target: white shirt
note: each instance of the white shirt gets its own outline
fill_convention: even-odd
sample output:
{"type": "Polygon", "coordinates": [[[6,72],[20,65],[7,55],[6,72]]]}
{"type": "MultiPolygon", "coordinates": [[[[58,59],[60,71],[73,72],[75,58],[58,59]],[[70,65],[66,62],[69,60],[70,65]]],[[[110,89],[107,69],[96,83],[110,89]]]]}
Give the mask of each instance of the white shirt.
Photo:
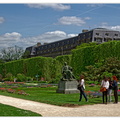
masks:
{"type": "Polygon", "coordinates": [[[109,87],[109,81],[106,81],[102,80],[101,86],[106,88],[107,90],[109,87]]]}
{"type": "Polygon", "coordinates": [[[85,90],[85,88],[84,79],[81,79],[80,84],[81,85],[82,85],[85,90]]]}

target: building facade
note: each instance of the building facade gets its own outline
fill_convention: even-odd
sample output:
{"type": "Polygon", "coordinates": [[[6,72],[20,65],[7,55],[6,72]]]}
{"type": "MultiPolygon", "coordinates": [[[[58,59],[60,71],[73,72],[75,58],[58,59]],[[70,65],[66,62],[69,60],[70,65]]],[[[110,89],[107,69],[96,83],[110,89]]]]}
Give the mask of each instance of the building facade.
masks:
{"type": "Polygon", "coordinates": [[[96,28],[89,31],[87,30],[83,30],[82,33],[78,34],[78,36],[73,37],[58,41],[47,44],[41,45],[39,42],[37,45],[26,48],[26,52],[29,51],[29,57],[39,56],[50,57],[54,57],[62,55],[70,54],[72,49],[77,48],[75,47],[83,43],[87,43],[92,42],[101,43],[106,42],[112,40],[120,40],[120,32],[118,31],[109,30],[104,28],[96,28]]]}

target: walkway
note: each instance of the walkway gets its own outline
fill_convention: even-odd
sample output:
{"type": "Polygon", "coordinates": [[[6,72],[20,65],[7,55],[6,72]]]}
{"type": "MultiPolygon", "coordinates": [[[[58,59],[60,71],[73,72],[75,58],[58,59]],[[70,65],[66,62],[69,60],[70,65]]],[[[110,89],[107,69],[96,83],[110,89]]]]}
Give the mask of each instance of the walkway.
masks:
{"type": "Polygon", "coordinates": [[[78,116],[87,117],[91,117],[96,116],[94,117],[105,116],[103,117],[108,116],[108,117],[111,116],[116,117],[120,116],[120,103],[116,104],[111,104],[103,105],[105,104],[88,105],[76,107],[70,108],[72,107],[63,107],[52,105],[36,102],[28,100],[25,100],[17,98],[9,97],[1,95],[0,96],[0,103],[12,106],[23,109],[32,111],[40,114],[44,117],[80,117],[78,116]]]}

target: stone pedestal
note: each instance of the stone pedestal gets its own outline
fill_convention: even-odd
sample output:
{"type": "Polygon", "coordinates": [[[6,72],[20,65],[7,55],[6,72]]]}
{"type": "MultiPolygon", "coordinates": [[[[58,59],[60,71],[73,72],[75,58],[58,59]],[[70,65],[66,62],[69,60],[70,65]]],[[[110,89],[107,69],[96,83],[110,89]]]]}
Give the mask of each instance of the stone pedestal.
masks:
{"type": "Polygon", "coordinates": [[[79,93],[79,90],[77,88],[78,83],[75,79],[74,81],[60,81],[58,85],[58,88],[56,92],[59,93],[70,94],[75,93],[79,93]]]}

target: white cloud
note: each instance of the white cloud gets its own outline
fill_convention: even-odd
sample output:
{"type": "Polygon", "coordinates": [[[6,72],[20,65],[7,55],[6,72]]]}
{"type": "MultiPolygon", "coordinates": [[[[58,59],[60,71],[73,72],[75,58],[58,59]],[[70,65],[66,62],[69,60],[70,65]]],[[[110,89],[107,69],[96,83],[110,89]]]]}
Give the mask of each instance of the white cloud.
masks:
{"type": "Polygon", "coordinates": [[[31,8],[36,8],[40,9],[47,8],[51,8],[57,10],[66,10],[70,9],[70,5],[57,4],[55,3],[44,4],[40,3],[42,4],[27,4],[27,6],[29,6],[31,8]]]}
{"type": "Polygon", "coordinates": [[[21,34],[16,32],[11,32],[13,33],[5,33],[5,34],[0,36],[0,41],[3,41],[1,42],[6,41],[14,41],[19,40],[22,35],[21,34]]]}
{"type": "Polygon", "coordinates": [[[64,39],[71,37],[77,36],[77,34],[68,34],[63,31],[54,31],[50,32],[47,32],[41,35],[30,38],[24,38],[23,42],[24,41],[25,41],[29,44],[34,45],[38,42],[41,42],[43,44],[44,43],[48,43],[53,42],[64,39]]]}
{"type": "Polygon", "coordinates": [[[16,32],[9,33],[5,33],[5,34],[0,36],[0,48],[11,47],[16,45],[20,47],[23,47],[25,49],[27,47],[33,46],[34,45],[38,43],[36,42],[41,42],[42,44],[45,43],[55,42],[56,41],[65,39],[71,37],[77,36],[77,34],[68,34],[63,31],[62,31],[56,30],[58,31],[47,32],[43,34],[37,36],[31,37],[29,37],[23,38],[21,34],[16,32]]]}
{"type": "Polygon", "coordinates": [[[0,17],[0,24],[4,22],[6,20],[2,17],[0,17]]]}
{"type": "Polygon", "coordinates": [[[86,20],[90,20],[92,18],[88,17],[83,18],[86,20]]]}
{"type": "Polygon", "coordinates": [[[80,17],[72,16],[65,16],[61,17],[58,21],[59,24],[66,25],[72,25],[81,26],[85,24],[86,22],[82,19],[80,17]]]}
{"type": "Polygon", "coordinates": [[[109,26],[108,23],[104,22],[102,23],[101,23],[100,27],[109,29],[113,30],[120,31],[120,25],[113,26],[109,26]]]}

